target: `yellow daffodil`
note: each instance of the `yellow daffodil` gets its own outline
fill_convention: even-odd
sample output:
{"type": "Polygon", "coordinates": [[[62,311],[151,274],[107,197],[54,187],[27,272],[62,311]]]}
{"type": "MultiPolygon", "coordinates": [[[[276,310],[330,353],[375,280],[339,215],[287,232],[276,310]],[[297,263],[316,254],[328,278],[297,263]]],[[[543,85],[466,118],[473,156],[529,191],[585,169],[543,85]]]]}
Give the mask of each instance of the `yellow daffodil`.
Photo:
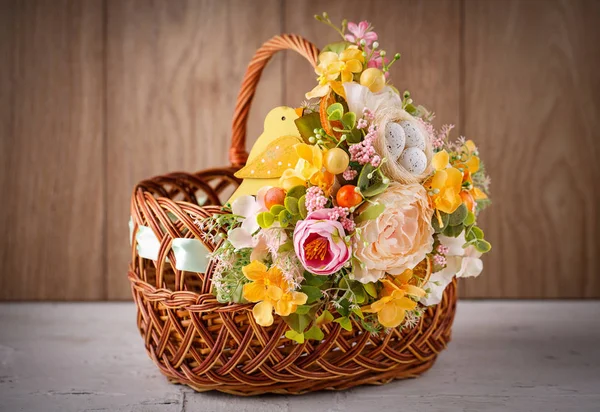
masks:
{"type": "Polygon", "coordinates": [[[452,213],[461,205],[462,201],[460,194],[462,185],[463,176],[460,171],[449,164],[449,154],[444,150],[435,154],[432,160],[432,164],[436,170],[434,175],[426,183],[431,201],[435,209],[450,214],[452,213]]]}
{"type": "Polygon", "coordinates": [[[341,83],[350,82],[354,79],[354,74],[362,72],[363,68],[364,58],[361,51],[357,48],[350,47],[339,54],[330,51],[322,52],[319,56],[319,63],[315,70],[318,77],[318,85],[312,90],[305,95],[307,99],[325,96],[331,88],[338,94],[345,98],[345,94],[341,83]]]}
{"type": "Polygon", "coordinates": [[[415,309],[418,303],[408,296],[412,296],[419,298],[425,296],[426,292],[417,286],[411,285],[408,282],[412,276],[412,272],[409,271],[397,276],[393,280],[387,279],[382,280],[384,286],[380,299],[369,306],[362,308],[362,311],[368,313],[377,313],[379,323],[385,327],[392,328],[400,326],[404,320],[407,311],[415,309]]]}
{"type": "Polygon", "coordinates": [[[278,267],[273,266],[269,269],[262,263],[258,261],[253,261],[242,269],[244,276],[253,282],[244,285],[243,290],[243,297],[250,302],[258,302],[253,309],[253,315],[257,323],[262,326],[270,326],[273,322],[273,309],[281,316],[287,316],[296,311],[298,305],[306,304],[307,295],[301,292],[292,291],[291,285],[285,280],[281,271],[278,267]]]}
{"type": "Polygon", "coordinates": [[[323,163],[323,153],[318,146],[301,143],[294,146],[299,158],[295,168],[285,170],[280,179],[280,184],[286,191],[297,185],[307,186],[308,182],[315,186],[320,187],[324,192],[328,196],[335,180],[335,176],[325,170],[323,163]]]}

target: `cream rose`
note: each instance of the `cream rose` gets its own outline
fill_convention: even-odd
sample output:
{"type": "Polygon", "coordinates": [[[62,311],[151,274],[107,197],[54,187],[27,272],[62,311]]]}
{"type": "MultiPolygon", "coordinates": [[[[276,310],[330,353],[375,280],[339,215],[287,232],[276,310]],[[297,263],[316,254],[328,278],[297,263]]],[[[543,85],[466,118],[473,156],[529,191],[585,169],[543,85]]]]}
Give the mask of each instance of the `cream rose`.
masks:
{"type": "Polygon", "coordinates": [[[401,274],[404,270],[414,268],[432,250],[434,229],[431,224],[433,211],[429,206],[425,189],[420,184],[412,184],[404,185],[393,182],[386,191],[373,200],[385,205],[385,211],[375,219],[366,221],[358,226],[361,239],[357,242],[355,256],[363,263],[354,265],[353,278],[363,283],[373,282],[382,278],[386,272],[394,275],[401,274]]]}

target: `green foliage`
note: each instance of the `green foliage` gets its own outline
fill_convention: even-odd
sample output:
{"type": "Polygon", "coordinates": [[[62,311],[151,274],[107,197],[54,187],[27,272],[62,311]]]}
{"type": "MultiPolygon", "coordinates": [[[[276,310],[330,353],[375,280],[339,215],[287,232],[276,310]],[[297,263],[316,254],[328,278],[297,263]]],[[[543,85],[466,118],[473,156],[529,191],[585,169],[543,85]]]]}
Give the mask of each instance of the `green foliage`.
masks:
{"type": "Polygon", "coordinates": [[[284,203],[285,207],[289,213],[293,216],[294,215],[299,214],[298,200],[299,199],[294,197],[288,196],[287,198],[286,196],[284,203]]]}
{"type": "Polygon", "coordinates": [[[298,203],[299,214],[302,219],[304,219],[307,217],[308,213],[305,203],[306,197],[305,199],[305,195],[304,195],[300,197],[298,203]]]}
{"type": "Polygon", "coordinates": [[[378,168],[377,170],[371,165],[366,163],[360,173],[357,184],[360,190],[362,195],[366,198],[375,196],[383,192],[389,185],[389,183],[384,183],[384,176],[378,168]]]}
{"type": "Polygon", "coordinates": [[[305,143],[309,143],[309,138],[314,135],[314,129],[320,129],[322,126],[320,120],[320,116],[318,112],[312,112],[314,113],[307,114],[295,120],[295,124],[299,132],[305,143]]]}
{"type": "Polygon", "coordinates": [[[334,320],[333,322],[340,324],[340,326],[344,329],[348,331],[351,331],[352,329],[352,323],[349,317],[343,317],[335,319],[334,320]]]}
{"type": "Polygon", "coordinates": [[[220,303],[227,303],[231,302],[240,303],[246,302],[243,298],[243,286],[250,282],[243,274],[242,268],[250,263],[251,248],[242,249],[236,252],[225,242],[215,253],[223,258],[234,262],[231,267],[223,271],[219,276],[218,287],[214,286],[213,293],[220,303]]]}
{"type": "Polygon", "coordinates": [[[292,197],[298,199],[299,199],[306,194],[307,189],[305,186],[299,185],[300,186],[295,186],[290,189],[287,193],[286,196],[288,197],[292,197]]]}
{"type": "Polygon", "coordinates": [[[343,115],[344,115],[344,109],[341,103],[334,103],[327,108],[328,120],[333,121],[337,121],[341,120],[343,115]]]}
{"type": "Polygon", "coordinates": [[[304,334],[305,339],[310,339],[319,341],[324,339],[324,334],[318,326],[314,325],[307,331],[304,334]]]}
{"type": "Polygon", "coordinates": [[[315,302],[321,299],[322,297],[321,289],[315,286],[306,285],[302,285],[304,286],[301,286],[300,291],[304,293],[308,296],[306,304],[310,304],[315,302]]]}
{"type": "Polygon", "coordinates": [[[453,213],[449,215],[449,219],[448,224],[451,226],[457,226],[462,225],[465,219],[468,215],[468,210],[465,204],[463,202],[453,213]]]}
{"type": "Polygon", "coordinates": [[[303,344],[305,340],[305,337],[303,333],[295,331],[294,329],[286,331],[285,336],[287,338],[291,340],[295,341],[300,344],[303,344]]]}
{"type": "Polygon", "coordinates": [[[362,212],[354,221],[358,224],[368,220],[373,220],[380,216],[385,209],[385,204],[376,203],[371,205],[362,212]]]}

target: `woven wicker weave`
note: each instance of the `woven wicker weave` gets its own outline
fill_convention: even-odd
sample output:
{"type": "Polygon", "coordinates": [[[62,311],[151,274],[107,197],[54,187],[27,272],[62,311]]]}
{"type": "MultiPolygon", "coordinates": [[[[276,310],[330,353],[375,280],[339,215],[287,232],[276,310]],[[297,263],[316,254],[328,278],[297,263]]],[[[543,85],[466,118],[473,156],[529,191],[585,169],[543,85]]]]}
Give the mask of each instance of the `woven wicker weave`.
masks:
{"type": "Polygon", "coordinates": [[[238,99],[234,115],[230,156],[232,167],[208,170],[194,174],[174,173],[149,179],[138,184],[133,193],[131,208],[134,230],[141,225],[150,227],[160,242],[158,258],[155,262],[138,256],[135,238],[132,247],[132,261],[129,272],[133,297],[138,309],[137,321],[148,354],[170,381],[188,385],[197,391],[216,390],[238,395],[255,395],[269,392],[276,393],[297,394],[324,389],[340,390],[363,384],[383,384],[395,379],[416,377],[432,366],[438,354],[449,341],[456,303],[456,280],[446,288],[441,304],[429,308],[416,327],[401,332],[395,330],[387,334],[373,335],[363,330],[360,324],[354,323],[351,332],[344,331],[337,322],[323,326],[324,338],[321,342],[310,341],[300,344],[283,337],[288,325],[276,317],[273,325],[265,328],[256,324],[251,312],[252,305],[234,304],[220,304],[211,293],[212,263],[205,274],[175,270],[175,257],[170,244],[174,238],[193,238],[201,240],[211,252],[218,246],[206,240],[195,221],[220,212],[220,199],[240,183],[232,174],[248,159],[245,145],[246,123],[251,102],[263,68],[276,51],[290,49],[300,53],[314,66],[318,55],[318,49],[303,38],[293,35],[275,36],[260,48],[249,65],[238,99]]]}

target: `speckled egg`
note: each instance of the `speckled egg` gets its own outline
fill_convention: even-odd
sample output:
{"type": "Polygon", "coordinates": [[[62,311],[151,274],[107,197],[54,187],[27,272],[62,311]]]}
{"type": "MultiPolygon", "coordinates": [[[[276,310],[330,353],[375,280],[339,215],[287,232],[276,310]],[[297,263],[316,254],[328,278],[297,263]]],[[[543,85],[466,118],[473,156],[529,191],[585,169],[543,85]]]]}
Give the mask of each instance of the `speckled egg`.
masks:
{"type": "Polygon", "coordinates": [[[402,166],[409,172],[414,175],[419,175],[424,172],[427,166],[427,157],[423,151],[416,147],[409,147],[403,151],[398,160],[398,163],[402,166]]]}
{"type": "Polygon", "coordinates": [[[426,146],[425,137],[420,129],[412,122],[405,120],[400,123],[405,133],[406,139],[405,144],[405,148],[414,147],[419,149],[424,152],[426,146]]]}
{"type": "Polygon", "coordinates": [[[405,143],[406,137],[405,132],[401,125],[397,123],[390,122],[386,124],[385,131],[386,145],[392,159],[396,159],[400,156],[403,151],[405,147],[405,143]]]}

